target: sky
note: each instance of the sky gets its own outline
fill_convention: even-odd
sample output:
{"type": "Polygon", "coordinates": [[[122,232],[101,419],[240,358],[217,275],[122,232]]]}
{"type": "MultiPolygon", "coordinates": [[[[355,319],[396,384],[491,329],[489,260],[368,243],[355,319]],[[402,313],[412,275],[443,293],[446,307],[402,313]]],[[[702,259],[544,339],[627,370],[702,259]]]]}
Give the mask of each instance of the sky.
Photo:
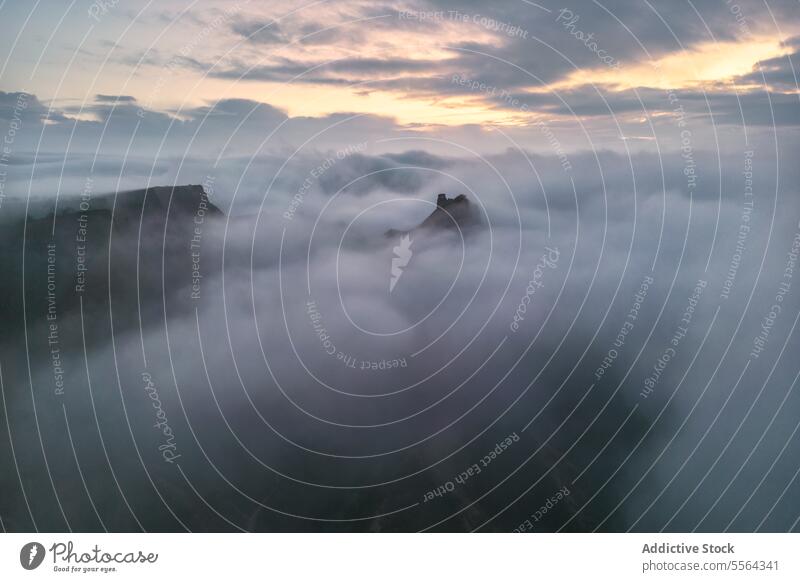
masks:
{"type": "MultiPolygon", "coordinates": [[[[25,91],[37,97],[28,114],[49,125],[98,122],[136,112],[152,112],[150,124],[192,121],[215,115],[231,118],[257,110],[279,122],[288,117],[300,125],[325,127],[337,116],[354,113],[363,127],[348,132],[367,135],[370,130],[401,135],[442,134],[483,150],[504,148],[494,129],[502,128],[531,148],[541,147],[527,129],[540,122],[554,127],[565,147],[576,149],[633,147],[655,138],[679,105],[697,125],[695,140],[711,147],[711,135],[762,134],[765,126],[797,127],[797,70],[800,35],[796,1],[726,2],[717,0],[676,2],[584,2],[569,4],[515,0],[493,3],[437,0],[394,4],[344,0],[301,4],[290,2],[165,2],[11,1],[2,2],[0,53],[6,56],[0,70],[0,115],[9,115],[16,92],[25,91]]],[[[273,135],[263,149],[284,145],[273,135]]]]}

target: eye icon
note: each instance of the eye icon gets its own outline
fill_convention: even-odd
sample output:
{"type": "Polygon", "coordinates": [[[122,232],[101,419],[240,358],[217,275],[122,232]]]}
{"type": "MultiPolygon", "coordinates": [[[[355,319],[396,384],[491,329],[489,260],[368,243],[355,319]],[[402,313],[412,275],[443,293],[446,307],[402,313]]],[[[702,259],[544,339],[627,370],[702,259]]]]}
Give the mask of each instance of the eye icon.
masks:
{"type": "Polygon", "coordinates": [[[45,557],[45,549],[42,544],[35,542],[30,542],[23,546],[20,552],[20,562],[23,568],[27,570],[33,570],[40,566],[45,557]]]}

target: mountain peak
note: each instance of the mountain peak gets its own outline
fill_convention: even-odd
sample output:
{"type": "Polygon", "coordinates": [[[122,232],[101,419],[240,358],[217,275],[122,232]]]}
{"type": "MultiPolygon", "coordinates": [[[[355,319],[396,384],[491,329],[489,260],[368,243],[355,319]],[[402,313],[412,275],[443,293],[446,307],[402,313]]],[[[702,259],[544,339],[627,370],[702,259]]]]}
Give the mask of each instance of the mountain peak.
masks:
{"type": "Polygon", "coordinates": [[[468,204],[469,202],[465,194],[460,194],[454,198],[448,198],[445,193],[440,193],[437,197],[437,207],[445,208],[446,207],[454,204],[458,204],[464,202],[468,204]]]}
{"type": "Polygon", "coordinates": [[[416,227],[406,231],[391,229],[385,234],[389,237],[421,230],[430,231],[442,229],[461,229],[479,224],[480,220],[466,195],[461,194],[449,199],[446,193],[438,193],[436,201],[436,207],[426,219],[416,227]]]}

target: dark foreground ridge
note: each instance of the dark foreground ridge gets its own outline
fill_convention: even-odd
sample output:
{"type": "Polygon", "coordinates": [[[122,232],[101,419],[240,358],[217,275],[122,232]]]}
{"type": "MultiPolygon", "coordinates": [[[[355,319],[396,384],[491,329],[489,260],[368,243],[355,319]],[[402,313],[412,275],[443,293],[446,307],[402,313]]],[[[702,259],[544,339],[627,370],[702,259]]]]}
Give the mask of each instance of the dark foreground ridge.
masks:
{"type": "Polygon", "coordinates": [[[214,264],[213,233],[224,213],[212,203],[202,185],[158,186],[106,195],[85,193],[81,196],[61,199],[58,212],[37,213],[36,217],[22,215],[4,226],[0,235],[0,266],[9,276],[0,280],[0,313],[9,329],[16,330],[57,321],[62,322],[79,314],[82,301],[84,314],[96,323],[113,308],[118,330],[129,326],[128,315],[142,313],[142,321],[146,324],[150,310],[154,314],[162,313],[165,300],[173,310],[182,310],[190,301],[169,302],[170,297],[191,298],[191,286],[202,260],[204,276],[211,275],[208,268],[214,264]],[[27,301],[23,312],[23,292],[27,301]]]}
{"type": "MultiPolygon", "coordinates": [[[[203,186],[199,185],[165,186],[158,186],[140,190],[121,192],[117,195],[116,207],[114,213],[115,222],[127,222],[134,217],[137,221],[144,207],[144,214],[149,217],[166,217],[169,209],[170,219],[183,220],[187,217],[196,215],[199,209],[204,216],[222,216],[223,212],[209,200],[208,195],[203,186]]],[[[110,195],[103,198],[110,199],[114,196],[110,195]]]]}

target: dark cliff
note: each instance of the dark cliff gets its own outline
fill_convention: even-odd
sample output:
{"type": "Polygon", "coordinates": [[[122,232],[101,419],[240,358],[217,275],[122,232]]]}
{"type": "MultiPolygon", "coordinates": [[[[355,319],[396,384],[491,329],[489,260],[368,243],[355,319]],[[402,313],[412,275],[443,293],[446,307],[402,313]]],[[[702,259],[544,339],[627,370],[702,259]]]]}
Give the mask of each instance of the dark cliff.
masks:
{"type": "Polygon", "coordinates": [[[477,211],[464,194],[460,194],[453,198],[448,198],[446,194],[440,193],[437,197],[436,209],[417,226],[407,231],[392,229],[386,232],[386,237],[392,237],[400,234],[421,233],[431,233],[446,229],[460,230],[482,224],[477,211]]]}
{"type": "Polygon", "coordinates": [[[165,305],[174,310],[187,309],[193,275],[199,264],[208,267],[216,262],[212,248],[203,253],[203,244],[224,214],[208,197],[201,185],[151,188],[105,195],[90,195],[62,200],[59,212],[35,218],[21,216],[3,227],[0,237],[0,266],[5,275],[0,281],[0,314],[8,331],[60,322],[79,316],[82,302],[84,315],[88,316],[87,335],[95,325],[114,323],[118,330],[138,323],[140,311],[144,325],[164,312],[165,305]]]}

